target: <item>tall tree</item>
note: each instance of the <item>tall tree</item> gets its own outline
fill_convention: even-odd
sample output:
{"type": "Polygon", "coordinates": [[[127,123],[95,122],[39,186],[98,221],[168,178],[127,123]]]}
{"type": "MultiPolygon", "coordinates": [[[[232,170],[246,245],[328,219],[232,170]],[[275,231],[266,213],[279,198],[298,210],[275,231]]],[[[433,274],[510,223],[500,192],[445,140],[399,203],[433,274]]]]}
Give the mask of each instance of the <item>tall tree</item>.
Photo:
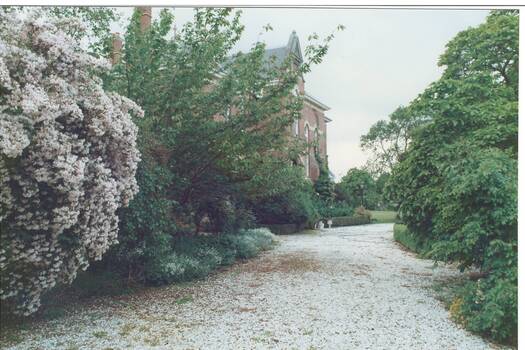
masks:
{"type": "Polygon", "coordinates": [[[368,170],[377,176],[381,174],[390,172],[394,165],[399,161],[409,145],[411,138],[411,134],[416,127],[422,124],[428,118],[423,114],[417,113],[410,108],[401,106],[399,107],[390,115],[388,120],[381,120],[372,125],[367,134],[361,136],[361,148],[372,153],[367,165],[368,170]]]}
{"type": "Polygon", "coordinates": [[[174,235],[178,232],[199,230],[201,223],[207,223],[208,229],[219,231],[233,229],[240,224],[232,212],[247,211],[254,201],[289,192],[289,185],[297,181],[277,178],[282,175],[297,175],[295,171],[283,171],[306,150],[304,143],[298,139],[288,137],[287,131],[298,117],[302,106],[301,97],[292,93],[299,76],[308,72],[312,64],[320,62],[333,35],[318,44],[306,47],[304,64],[292,70],[292,57],[279,66],[274,58],[267,60],[264,43],[256,43],[249,52],[231,55],[232,49],[241,37],[243,26],[240,21],[241,12],[230,9],[196,9],[193,21],[187,22],[177,33],[172,33],[173,17],[168,10],[161,11],[160,18],[144,31],[140,25],[140,11],[134,13],[124,39],[122,58],[106,81],[107,86],[135,100],[144,108],[145,118],[138,122],[140,133],[139,144],[145,159],[139,169],[139,185],[143,189],[129,209],[123,213],[122,238],[131,237],[130,246],[136,245],[135,239],[147,241],[149,237],[174,235]],[[154,218],[158,218],[156,226],[145,225],[154,218]],[[158,203],[151,207],[149,198],[155,198],[158,203]],[[147,181],[151,184],[142,186],[141,181],[147,181]]]}
{"type": "Polygon", "coordinates": [[[378,196],[376,190],[374,179],[368,171],[364,169],[352,168],[347,173],[336,186],[339,199],[354,207],[362,206],[368,209],[375,209],[378,203],[378,196]]]}
{"type": "Polygon", "coordinates": [[[516,335],[517,249],[517,211],[518,55],[518,11],[493,11],[481,26],[463,31],[447,44],[447,51],[440,57],[439,65],[446,67],[442,78],[433,84],[411,104],[410,108],[423,115],[428,115],[431,119],[414,134],[412,141],[402,160],[394,167],[388,188],[392,199],[399,204],[402,217],[414,233],[432,245],[430,253],[435,259],[459,262],[461,268],[476,267],[489,277],[469,286],[461,309],[469,329],[488,333],[497,340],[507,340],[516,335]]]}
{"type": "Polygon", "coordinates": [[[240,12],[233,14],[231,9],[196,9],[194,20],[186,24],[175,38],[167,38],[174,19],[168,11],[163,11],[159,20],[143,33],[140,27],[139,11],[134,14],[126,35],[123,59],[107,82],[116,90],[136,100],[144,108],[146,117],[142,125],[143,132],[151,135],[143,145],[144,154],[163,161],[174,175],[174,180],[166,192],[168,197],[178,202],[198,219],[198,213],[206,214],[206,207],[222,201],[235,193],[238,186],[244,186],[265,167],[278,168],[297,158],[304,149],[298,140],[291,140],[285,132],[299,115],[302,104],[301,99],[290,94],[299,76],[308,72],[312,63],[319,61],[326,51],[327,43],[308,47],[305,51],[307,58],[305,63],[296,69],[290,69],[291,58],[281,66],[270,64],[264,58],[264,44],[258,42],[248,53],[229,56],[231,50],[240,37],[243,27],[240,23],[240,12]]]}

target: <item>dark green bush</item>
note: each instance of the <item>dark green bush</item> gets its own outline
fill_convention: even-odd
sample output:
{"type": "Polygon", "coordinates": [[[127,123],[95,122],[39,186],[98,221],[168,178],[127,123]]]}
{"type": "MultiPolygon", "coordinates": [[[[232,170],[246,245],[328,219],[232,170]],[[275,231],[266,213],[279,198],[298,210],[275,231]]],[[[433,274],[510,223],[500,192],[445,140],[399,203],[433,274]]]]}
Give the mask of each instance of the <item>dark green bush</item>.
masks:
{"type": "Polygon", "coordinates": [[[274,243],[274,235],[267,229],[255,229],[243,230],[235,234],[204,235],[189,237],[178,237],[174,243],[172,254],[158,259],[152,259],[150,264],[146,268],[146,282],[153,285],[160,285],[175,282],[188,281],[205,277],[220,266],[230,265],[237,259],[246,259],[256,256],[262,251],[270,249],[274,243]]]}
{"type": "Polygon", "coordinates": [[[304,189],[298,188],[298,189],[264,199],[254,205],[254,210],[258,224],[287,224],[291,223],[313,227],[315,223],[320,217],[314,204],[313,197],[313,189],[304,189]]]}
{"type": "Polygon", "coordinates": [[[372,218],[372,222],[375,223],[402,223],[398,216],[396,211],[378,210],[376,211],[371,211],[372,218]]]}
{"type": "Polygon", "coordinates": [[[399,243],[411,251],[421,254],[425,252],[428,248],[426,242],[422,241],[420,237],[416,235],[409,231],[406,225],[400,224],[394,224],[394,232],[393,236],[395,241],[399,243]]]}
{"type": "Polygon", "coordinates": [[[315,203],[317,211],[322,219],[326,219],[334,217],[352,216],[354,212],[354,208],[350,206],[344,202],[334,202],[330,204],[320,200],[317,200],[315,203]]]}
{"type": "Polygon", "coordinates": [[[361,216],[353,215],[355,216],[334,217],[332,219],[332,227],[348,226],[359,225],[368,224],[370,223],[370,219],[365,216],[361,216]]]}
{"type": "Polygon", "coordinates": [[[399,212],[410,231],[430,247],[428,254],[436,260],[457,263],[460,269],[479,269],[483,277],[474,284],[469,283],[453,305],[452,309],[469,330],[480,332],[498,341],[513,339],[517,327],[516,306],[517,280],[514,275],[517,270],[518,124],[519,13],[513,10],[491,11],[485,23],[461,32],[449,43],[439,62],[445,69],[441,78],[432,84],[409,105],[410,112],[423,117],[427,121],[412,132],[410,146],[393,168],[387,186],[387,192],[392,202],[399,204],[399,212]]]}
{"type": "Polygon", "coordinates": [[[370,209],[374,209],[379,205],[381,197],[377,192],[376,183],[370,172],[364,169],[351,168],[341,180],[340,182],[335,185],[335,195],[336,201],[348,203],[346,204],[351,207],[364,206],[370,209]]]}
{"type": "Polygon", "coordinates": [[[267,227],[271,232],[275,234],[281,235],[293,234],[301,231],[305,229],[305,228],[300,225],[294,224],[275,224],[273,225],[268,225],[264,226],[267,227]]]}

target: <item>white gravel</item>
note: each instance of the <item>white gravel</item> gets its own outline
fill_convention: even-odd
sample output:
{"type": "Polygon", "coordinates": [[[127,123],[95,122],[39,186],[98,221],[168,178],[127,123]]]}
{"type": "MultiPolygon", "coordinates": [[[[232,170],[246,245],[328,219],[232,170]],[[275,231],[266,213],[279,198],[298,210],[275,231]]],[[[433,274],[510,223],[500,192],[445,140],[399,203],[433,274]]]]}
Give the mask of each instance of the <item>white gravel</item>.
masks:
{"type": "Polygon", "coordinates": [[[89,304],[80,306],[63,318],[40,324],[24,335],[24,341],[11,349],[479,349],[494,348],[479,337],[462,330],[451,321],[446,310],[433,296],[429,286],[437,279],[452,276],[458,273],[451,267],[435,267],[432,261],[419,259],[401,249],[392,239],[392,223],[322,230],[322,233],[280,236],[281,243],[276,249],[248,262],[236,265],[212,276],[206,280],[190,284],[148,289],[140,293],[120,298],[103,298],[89,304]]]}

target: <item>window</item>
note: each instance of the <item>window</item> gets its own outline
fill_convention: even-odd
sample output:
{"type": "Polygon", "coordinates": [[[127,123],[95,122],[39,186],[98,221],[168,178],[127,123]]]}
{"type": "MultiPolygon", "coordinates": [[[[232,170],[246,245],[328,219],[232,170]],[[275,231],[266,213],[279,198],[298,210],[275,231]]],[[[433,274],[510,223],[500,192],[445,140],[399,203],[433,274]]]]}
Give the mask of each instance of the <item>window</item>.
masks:
{"type": "Polygon", "coordinates": [[[319,130],[318,128],[315,128],[314,135],[314,152],[319,152],[319,148],[321,143],[320,139],[319,130]]]}
{"type": "Polygon", "coordinates": [[[293,131],[295,137],[299,136],[299,122],[298,120],[294,120],[293,125],[293,131]]]}
{"type": "Polygon", "coordinates": [[[308,143],[310,141],[309,138],[309,125],[307,124],[305,125],[304,134],[305,139],[308,143]]]}
{"type": "Polygon", "coordinates": [[[305,157],[305,169],[306,177],[309,177],[310,175],[310,157],[309,152],[308,152],[305,157]]]}
{"type": "MultiPolygon", "coordinates": [[[[310,173],[310,154],[309,145],[307,145],[307,153],[305,157],[305,167],[306,177],[309,177],[310,173]]],[[[309,142],[309,126],[310,125],[306,124],[304,130],[304,134],[306,142],[309,142]]]]}

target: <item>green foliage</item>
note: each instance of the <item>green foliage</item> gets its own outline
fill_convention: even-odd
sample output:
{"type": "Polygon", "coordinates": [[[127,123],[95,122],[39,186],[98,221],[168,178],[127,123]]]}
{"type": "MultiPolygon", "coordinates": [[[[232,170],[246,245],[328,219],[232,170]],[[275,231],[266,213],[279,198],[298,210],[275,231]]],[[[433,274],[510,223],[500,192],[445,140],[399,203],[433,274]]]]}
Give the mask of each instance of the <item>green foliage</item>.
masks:
{"type": "Polygon", "coordinates": [[[354,207],[363,206],[369,209],[375,209],[377,206],[379,201],[379,197],[376,190],[376,185],[374,179],[368,171],[363,169],[351,168],[336,186],[336,198],[340,201],[344,202],[349,206],[354,207]]]}
{"type": "Polygon", "coordinates": [[[426,120],[426,116],[414,112],[409,108],[400,106],[390,115],[388,121],[381,120],[372,125],[367,134],[360,136],[361,148],[365,151],[372,153],[372,158],[368,161],[367,166],[368,170],[373,174],[377,176],[391,171],[393,167],[401,158],[403,154],[408,148],[412,135],[412,131],[426,120]]]}
{"type": "Polygon", "coordinates": [[[336,216],[331,218],[333,227],[359,225],[370,224],[372,216],[371,212],[367,210],[363,207],[359,207],[354,210],[349,215],[345,216],[336,216]]]}
{"type": "Polygon", "coordinates": [[[518,120],[517,82],[518,68],[518,16],[516,11],[493,11],[483,24],[460,33],[449,43],[439,63],[447,67],[441,79],[434,83],[409,106],[412,111],[429,119],[414,132],[411,144],[393,170],[387,188],[389,198],[399,205],[400,214],[411,232],[431,248],[429,254],[437,260],[458,262],[461,270],[471,267],[479,268],[486,277],[466,289],[456,307],[467,328],[484,333],[496,340],[511,339],[515,331],[516,280],[512,275],[517,263],[517,142],[518,120]]]}
{"type": "Polygon", "coordinates": [[[300,175],[301,167],[289,165],[305,151],[305,144],[299,140],[290,140],[286,131],[299,116],[303,100],[291,93],[299,77],[324,56],[330,37],[320,44],[308,46],[304,64],[290,71],[290,59],[281,67],[266,60],[264,43],[256,43],[248,53],[228,56],[240,38],[244,28],[240,21],[240,11],[234,12],[230,9],[195,9],[193,21],[187,22],[172,38],[170,34],[175,17],[167,10],[161,11],[160,17],[144,30],[140,26],[140,11],[135,11],[126,32],[121,59],[105,79],[108,87],[129,97],[143,107],[146,116],[136,121],[139,127],[139,144],[143,160],[138,175],[140,191],[130,208],[121,213],[120,245],[111,256],[135,278],[150,281],[176,279],[182,269],[186,277],[204,275],[215,263],[213,250],[203,255],[203,260],[210,260],[209,264],[196,264],[193,257],[181,257],[173,251],[180,242],[178,237],[201,232],[234,233],[243,228],[253,227],[255,222],[311,222],[316,214],[311,197],[311,190],[300,175]]]}
{"type": "Polygon", "coordinates": [[[377,209],[384,210],[397,210],[394,204],[389,201],[387,195],[386,190],[386,186],[390,177],[390,174],[384,172],[379,175],[375,181],[376,187],[376,191],[379,199],[378,200],[377,209]]]}
{"type": "Polygon", "coordinates": [[[127,30],[122,58],[106,81],[107,85],[137,101],[145,110],[144,120],[140,122],[143,157],[171,172],[171,182],[164,195],[167,200],[178,203],[181,210],[171,214],[179,221],[187,221],[195,232],[206,228],[215,232],[232,231],[249,222],[251,207],[259,199],[267,201],[266,193],[281,198],[291,198],[291,212],[306,200],[307,194],[292,194],[284,175],[278,169],[287,169],[306,149],[303,141],[289,138],[287,131],[298,117],[302,106],[302,98],[291,93],[300,75],[309,71],[312,64],[318,63],[325,54],[330,36],[318,45],[309,45],[305,51],[306,61],[300,66],[290,70],[291,60],[287,60],[281,67],[266,60],[264,43],[256,43],[248,53],[227,56],[242,35],[243,27],[240,23],[240,12],[233,13],[231,9],[196,9],[193,22],[187,22],[174,38],[167,38],[173,23],[173,16],[167,11],[161,11],[160,19],[144,32],[140,29],[140,13],[136,11],[127,30]],[[234,219],[239,216],[245,216],[241,223],[234,219]],[[278,186],[273,182],[278,177],[278,186]]]}
{"type": "Polygon", "coordinates": [[[316,150],[315,155],[319,168],[320,172],[318,177],[314,184],[314,188],[319,197],[320,200],[328,206],[332,204],[334,199],[335,193],[334,194],[335,187],[334,183],[331,178],[328,166],[327,161],[321,157],[319,153],[316,150]]]}
{"type": "Polygon", "coordinates": [[[253,229],[249,230],[243,230],[236,234],[229,234],[186,237],[179,237],[174,244],[170,255],[151,260],[146,270],[146,280],[149,284],[158,285],[176,282],[188,281],[205,277],[220,266],[230,265],[237,259],[247,259],[255,256],[262,251],[270,249],[275,243],[274,236],[266,229],[253,229]]]}
{"type": "Polygon", "coordinates": [[[332,227],[350,226],[359,225],[369,224],[370,223],[370,219],[368,217],[364,216],[359,216],[355,215],[353,216],[333,217],[332,220],[332,227]]]}
{"type": "Polygon", "coordinates": [[[516,255],[510,254],[515,256],[509,257],[514,262],[508,265],[508,270],[492,274],[485,278],[469,282],[460,293],[460,321],[471,331],[485,334],[491,338],[504,343],[517,344],[517,309],[518,305],[517,290],[517,270],[516,255]]]}
{"type": "Polygon", "coordinates": [[[234,12],[230,9],[196,9],[193,20],[185,24],[173,37],[169,36],[175,17],[167,10],[161,11],[160,17],[144,30],[140,26],[141,12],[135,11],[126,32],[121,59],[104,79],[108,87],[131,98],[144,108],[145,118],[136,121],[139,127],[139,144],[143,160],[138,175],[140,191],[130,208],[121,212],[120,245],[113,252],[111,260],[124,267],[122,272],[137,280],[158,284],[204,276],[223,262],[253,255],[259,249],[247,237],[235,238],[225,235],[218,248],[187,237],[200,232],[228,233],[233,234],[244,228],[254,227],[254,223],[291,222],[304,224],[315,220],[316,212],[312,202],[312,185],[305,182],[301,167],[291,165],[304,151],[306,145],[298,139],[290,140],[286,131],[299,116],[303,100],[291,93],[299,76],[309,71],[312,64],[319,63],[327,48],[330,36],[319,45],[308,46],[304,65],[290,71],[290,59],[280,67],[264,58],[265,45],[257,42],[248,53],[228,56],[240,38],[244,28],[240,22],[240,11],[234,12]]]}
{"type": "Polygon", "coordinates": [[[316,194],[314,192],[311,183],[304,178],[303,172],[300,170],[288,174],[296,180],[296,186],[290,187],[288,191],[273,195],[257,199],[252,205],[258,223],[263,224],[285,224],[292,223],[312,227],[319,218],[318,212],[314,202],[316,194]]]}
{"type": "Polygon", "coordinates": [[[393,211],[379,211],[375,210],[377,211],[369,211],[371,212],[371,216],[372,222],[377,223],[394,223],[398,221],[397,216],[397,212],[393,211]]]}
{"type": "Polygon", "coordinates": [[[344,216],[352,216],[354,212],[354,208],[343,202],[335,202],[329,205],[322,201],[318,199],[315,203],[316,204],[316,208],[321,218],[328,219],[333,217],[344,216]]]}
{"type": "Polygon", "coordinates": [[[394,224],[394,232],[393,236],[395,241],[399,243],[411,251],[420,254],[424,254],[428,249],[425,243],[421,238],[409,231],[406,225],[400,224],[394,224]]]}
{"type": "Polygon", "coordinates": [[[131,276],[135,279],[141,281],[145,280],[145,273],[149,266],[159,259],[162,259],[171,254],[171,247],[173,240],[172,233],[176,231],[183,232],[184,225],[176,225],[172,214],[177,207],[177,203],[164,196],[171,182],[172,174],[164,168],[151,163],[146,160],[139,165],[137,173],[137,179],[140,190],[128,208],[122,208],[119,235],[119,244],[112,248],[104,261],[119,266],[122,274],[131,276]]]}
{"type": "Polygon", "coordinates": [[[336,216],[341,216],[352,215],[354,209],[346,203],[342,202],[335,202],[335,184],[331,178],[327,162],[327,160],[321,157],[316,148],[315,155],[320,171],[318,179],[314,182],[314,189],[317,195],[314,202],[317,210],[321,218],[326,219],[336,216]]]}
{"type": "Polygon", "coordinates": [[[77,278],[69,285],[62,285],[46,294],[43,300],[43,306],[42,313],[47,313],[49,309],[58,308],[62,306],[91,298],[105,296],[116,296],[128,294],[133,291],[135,286],[131,285],[128,280],[115,271],[106,268],[105,263],[97,262],[92,265],[88,270],[80,272],[77,278]]]}
{"type": "Polygon", "coordinates": [[[490,269],[492,254],[491,244],[500,241],[509,244],[514,244],[517,227],[517,161],[508,156],[505,152],[493,148],[485,149],[474,149],[459,144],[455,152],[458,159],[451,164],[447,164],[448,169],[442,172],[445,176],[443,183],[442,191],[438,197],[437,208],[433,224],[433,235],[436,242],[433,247],[432,253],[438,259],[446,261],[461,261],[461,267],[472,266],[478,266],[484,269],[490,269]]]}

